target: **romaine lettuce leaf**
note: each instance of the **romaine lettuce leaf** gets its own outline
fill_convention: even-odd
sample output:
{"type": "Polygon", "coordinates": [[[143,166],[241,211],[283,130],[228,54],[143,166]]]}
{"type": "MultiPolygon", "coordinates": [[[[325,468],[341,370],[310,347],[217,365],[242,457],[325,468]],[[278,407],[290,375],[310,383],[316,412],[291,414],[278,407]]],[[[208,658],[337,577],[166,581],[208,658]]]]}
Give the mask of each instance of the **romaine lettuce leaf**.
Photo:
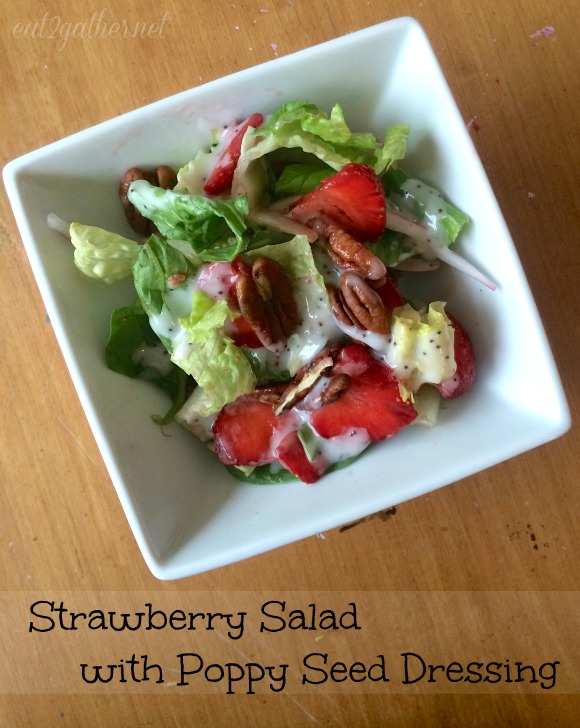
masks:
{"type": "Polygon", "coordinates": [[[138,257],[133,267],[134,285],[140,300],[145,310],[150,314],[159,314],[162,310],[164,299],[164,294],[168,288],[171,279],[176,276],[185,277],[194,272],[195,268],[192,261],[168,242],[158,236],[154,235],[140,248],[138,257]]]}
{"type": "Polygon", "coordinates": [[[197,154],[194,159],[179,169],[177,175],[177,183],[173,190],[174,192],[182,194],[192,194],[197,195],[203,193],[203,185],[207,176],[207,171],[213,156],[212,152],[208,152],[204,150],[200,150],[197,154]]]}
{"type": "Polygon", "coordinates": [[[197,401],[197,413],[204,417],[220,410],[225,404],[254,389],[256,380],[249,363],[240,348],[236,346],[225,331],[224,325],[227,319],[234,319],[238,314],[229,310],[225,300],[215,302],[202,291],[194,291],[192,298],[192,309],[189,315],[178,320],[185,333],[175,343],[171,357],[172,361],[194,378],[205,395],[197,401]]]}
{"type": "Polygon", "coordinates": [[[286,369],[278,367],[273,367],[271,362],[265,360],[253,349],[242,346],[242,350],[248,361],[257,380],[257,385],[265,385],[288,381],[292,378],[290,372],[286,369]]]}
{"type": "Polygon", "coordinates": [[[107,283],[113,283],[130,276],[133,265],[137,259],[140,247],[136,242],[101,228],[74,222],[70,225],[69,231],[71,240],[75,248],[74,255],[75,265],[88,277],[99,279],[107,283]]]}
{"type": "Polygon", "coordinates": [[[164,417],[154,416],[154,420],[160,424],[167,424],[184,402],[187,377],[186,373],[172,363],[164,347],[149,325],[149,318],[139,302],[113,311],[111,315],[109,336],[105,349],[105,357],[107,365],[111,370],[131,378],[140,378],[151,382],[166,392],[174,403],[164,417]]]}
{"type": "Polygon", "coordinates": [[[284,168],[279,178],[276,180],[274,188],[274,197],[278,199],[298,195],[303,195],[318,187],[323,180],[335,173],[334,170],[326,165],[322,166],[313,164],[290,164],[284,168]]]}
{"type": "Polygon", "coordinates": [[[329,118],[324,112],[310,113],[306,113],[301,119],[301,125],[305,132],[309,132],[319,137],[323,140],[344,147],[359,147],[365,149],[374,149],[376,145],[376,140],[373,134],[369,133],[364,133],[352,132],[347,125],[341,108],[337,103],[332,109],[329,118]]]}
{"type": "Polygon", "coordinates": [[[394,267],[403,261],[417,254],[417,250],[412,240],[405,235],[388,230],[387,229],[379,241],[368,243],[365,246],[374,253],[385,265],[388,268],[394,267]]]}
{"type": "Polygon", "coordinates": [[[407,140],[410,130],[410,125],[401,124],[389,126],[386,131],[383,146],[378,150],[374,168],[375,172],[380,175],[387,170],[396,162],[404,158],[406,153],[407,140]]]}
{"type": "MultiPolygon", "coordinates": [[[[460,232],[470,221],[468,216],[452,204],[436,189],[422,181],[409,177],[400,169],[388,171],[383,178],[383,183],[391,201],[400,213],[420,223],[427,225],[436,235],[438,242],[445,245],[455,242],[460,232]]],[[[388,210],[387,212],[387,226],[388,224],[388,210]]]]}
{"type": "Polygon", "coordinates": [[[351,131],[346,122],[340,105],[336,104],[328,115],[311,102],[293,101],[285,104],[272,114],[268,121],[253,133],[261,138],[255,147],[247,152],[249,159],[255,159],[281,148],[293,149],[298,148],[317,157],[337,172],[349,162],[370,164],[379,175],[405,156],[409,125],[394,125],[387,128],[384,141],[380,143],[372,133],[361,133],[351,131]]]}
{"type": "Polygon", "coordinates": [[[189,242],[194,252],[207,261],[222,261],[231,260],[244,249],[246,242],[243,236],[246,229],[245,220],[249,211],[248,200],[244,194],[231,200],[209,198],[203,195],[183,194],[153,186],[145,180],[137,180],[131,184],[128,193],[128,200],[140,211],[143,216],[153,221],[159,231],[163,236],[189,242]]]}
{"type": "Polygon", "coordinates": [[[401,382],[409,397],[423,384],[437,384],[452,376],[456,369],[454,350],[454,329],[445,312],[445,303],[437,301],[430,304],[426,312],[420,312],[408,304],[394,309],[391,324],[390,342],[385,358],[401,382]]]}
{"type": "Polygon", "coordinates": [[[324,281],[316,266],[312,253],[312,247],[305,236],[298,235],[288,242],[265,246],[261,248],[254,249],[245,253],[244,257],[252,262],[262,256],[272,258],[281,265],[292,283],[302,278],[312,278],[321,289],[325,290],[324,281]]]}
{"type": "MultiPolygon", "coordinates": [[[[292,473],[281,466],[277,461],[273,463],[246,469],[241,467],[231,466],[225,466],[232,476],[243,482],[254,485],[272,485],[281,484],[289,482],[298,482],[299,478],[292,473]]],[[[360,455],[356,455],[337,462],[330,466],[326,472],[327,474],[344,468],[349,466],[357,460],[360,455]]]]}
{"type": "Polygon", "coordinates": [[[247,152],[248,159],[255,159],[281,148],[299,148],[317,157],[337,171],[350,162],[363,162],[373,160],[377,144],[375,137],[371,134],[351,132],[346,124],[341,108],[337,105],[332,109],[330,117],[309,102],[293,101],[285,104],[272,114],[268,121],[253,133],[261,138],[257,145],[247,152]]]}

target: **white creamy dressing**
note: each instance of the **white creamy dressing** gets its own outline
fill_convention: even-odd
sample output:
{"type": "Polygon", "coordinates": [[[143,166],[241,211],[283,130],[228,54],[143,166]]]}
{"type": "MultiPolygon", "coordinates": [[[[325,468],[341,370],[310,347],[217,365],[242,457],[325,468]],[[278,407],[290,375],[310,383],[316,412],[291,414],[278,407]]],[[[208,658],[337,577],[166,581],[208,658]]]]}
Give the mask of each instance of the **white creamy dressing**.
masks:
{"type": "MultiPolygon", "coordinates": [[[[423,235],[417,237],[414,230],[402,230],[399,232],[406,232],[411,238],[409,242],[421,252],[423,248],[422,242],[433,243],[445,246],[449,244],[448,234],[441,220],[445,213],[447,202],[439,191],[420,180],[409,178],[401,185],[402,195],[393,194],[389,201],[397,209],[404,208],[412,212],[417,223],[425,228],[423,235]],[[419,240],[419,237],[426,240],[419,240]]],[[[409,225],[415,225],[410,220],[409,225]]]]}
{"type": "Polygon", "coordinates": [[[291,410],[287,417],[284,427],[274,437],[270,446],[273,452],[286,435],[305,424],[309,426],[315,438],[315,456],[323,458],[329,465],[351,458],[360,454],[370,443],[367,431],[361,428],[350,428],[346,433],[330,438],[324,438],[318,435],[310,420],[312,411],[299,406],[291,410]]]}
{"type": "Polygon", "coordinates": [[[341,272],[324,250],[319,243],[311,245],[311,249],[315,264],[326,285],[332,285],[338,288],[341,272]]]}
{"type": "Polygon", "coordinates": [[[147,346],[143,346],[135,350],[132,357],[134,363],[146,367],[150,367],[158,371],[161,375],[166,375],[170,373],[172,367],[172,363],[168,352],[160,342],[155,344],[147,346]]]}
{"type": "Polygon", "coordinates": [[[198,414],[196,405],[199,399],[203,397],[203,393],[200,388],[196,388],[175,416],[176,422],[193,433],[199,439],[204,442],[208,442],[213,440],[212,428],[219,412],[206,416],[198,414]]]}
{"type": "Polygon", "coordinates": [[[366,449],[370,443],[369,437],[367,431],[362,428],[351,428],[345,434],[328,438],[317,437],[317,445],[322,456],[331,464],[337,463],[358,455],[366,449]]]}
{"type": "Polygon", "coordinates": [[[232,263],[226,262],[216,262],[214,263],[206,264],[200,269],[195,277],[196,285],[195,283],[196,290],[200,290],[213,300],[218,301],[226,298],[233,281],[232,263]]]}
{"type": "Polygon", "coordinates": [[[189,344],[188,332],[181,326],[179,319],[190,315],[192,306],[192,299],[198,276],[191,276],[175,287],[165,290],[164,303],[160,314],[149,314],[150,326],[156,334],[169,342],[173,352],[189,344]]]}

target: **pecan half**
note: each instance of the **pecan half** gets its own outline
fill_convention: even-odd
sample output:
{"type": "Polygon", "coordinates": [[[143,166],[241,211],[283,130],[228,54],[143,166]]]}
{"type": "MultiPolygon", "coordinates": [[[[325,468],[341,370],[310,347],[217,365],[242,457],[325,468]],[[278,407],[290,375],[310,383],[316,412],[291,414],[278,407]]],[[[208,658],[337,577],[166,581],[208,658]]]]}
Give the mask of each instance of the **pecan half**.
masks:
{"type": "Polygon", "coordinates": [[[333,225],[328,225],[325,231],[328,237],[327,246],[327,253],[339,268],[346,270],[353,270],[357,272],[364,278],[375,280],[381,279],[386,273],[386,268],[382,261],[364,245],[353,238],[343,230],[333,225]]]}
{"type": "Polygon", "coordinates": [[[147,180],[151,184],[166,189],[172,189],[177,184],[177,178],[175,173],[169,166],[161,165],[156,168],[153,172],[147,172],[137,167],[133,167],[127,170],[120,181],[119,190],[119,197],[127,220],[132,229],[139,235],[149,235],[154,232],[154,226],[152,222],[143,216],[128,199],[128,191],[131,184],[137,180],[147,180]]]}
{"type": "Polygon", "coordinates": [[[286,384],[273,384],[257,388],[247,395],[248,396],[258,400],[261,402],[275,406],[280,400],[287,388],[286,384]]]}
{"type": "Polygon", "coordinates": [[[322,405],[330,404],[336,401],[347,391],[350,386],[350,376],[345,373],[332,375],[327,385],[321,394],[320,398],[322,405]]]}
{"type": "Polygon", "coordinates": [[[239,274],[236,280],[235,289],[240,311],[264,346],[272,350],[279,350],[281,345],[296,329],[300,321],[298,310],[287,275],[282,267],[275,261],[266,257],[258,257],[252,266],[251,276],[245,273],[239,274]]]}
{"type": "Polygon", "coordinates": [[[271,305],[283,332],[286,337],[290,336],[296,329],[300,321],[298,310],[292,291],[290,282],[282,266],[273,259],[263,256],[256,259],[252,266],[252,274],[262,298],[271,305]]]}
{"type": "Polygon", "coordinates": [[[345,326],[358,325],[348,313],[341,290],[327,284],[327,291],[334,316],[345,326]]]}
{"type": "Polygon", "coordinates": [[[314,360],[304,371],[301,370],[292,380],[282,395],[275,411],[277,415],[286,409],[290,409],[304,399],[312,390],[323,374],[333,366],[334,362],[332,357],[329,355],[314,360]]]}
{"type": "Polygon", "coordinates": [[[347,326],[353,326],[379,334],[388,334],[390,330],[388,315],[380,297],[362,277],[353,271],[347,271],[340,276],[340,289],[329,288],[329,295],[334,315],[342,323],[347,326]]]}

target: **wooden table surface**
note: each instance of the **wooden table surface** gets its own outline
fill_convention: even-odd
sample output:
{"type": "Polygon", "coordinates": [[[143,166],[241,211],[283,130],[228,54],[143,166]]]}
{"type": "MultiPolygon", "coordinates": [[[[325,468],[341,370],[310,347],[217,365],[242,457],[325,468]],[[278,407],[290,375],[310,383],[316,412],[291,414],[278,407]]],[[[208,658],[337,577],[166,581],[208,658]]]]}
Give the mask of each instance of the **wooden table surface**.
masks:
{"type": "Polygon", "coordinates": [[[89,429],[40,298],[4,191],[0,195],[0,275],[2,364],[0,368],[0,726],[72,726],[577,726],[580,714],[579,601],[580,437],[578,428],[580,339],[579,165],[580,159],[580,7],[575,0],[447,0],[335,0],[140,1],[102,7],[82,0],[64,0],[50,9],[38,0],[15,0],[2,10],[0,136],[2,165],[19,155],[147,103],[259,63],[398,16],[415,16],[428,33],[466,123],[475,118],[471,133],[516,244],[550,340],[572,412],[573,430],[547,445],[381,515],[218,570],[172,583],[157,582],[144,564],[89,429]],[[204,612],[230,613],[247,612],[245,635],[229,635],[222,618],[214,630],[70,630],[47,618],[50,601],[71,611],[137,612],[150,602],[155,610],[204,612]],[[356,629],[259,631],[263,603],[286,600],[287,611],[312,604],[341,613],[356,609],[356,629]],[[229,692],[217,665],[252,663],[279,669],[287,662],[293,678],[278,692],[281,682],[247,684],[248,667],[229,692]],[[420,678],[420,656],[426,664],[502,663],[498,681],[454,682],[457,667],[420,678]],[[67,30],[96,16],[104,23],[145,24],[149,38],[91,37],[67,30]],[[81,663],[126,666],[125,683],[118,668],[110,684],[90,684],[81,678],[81,663]],[[380,664],[363,683],[328,670],[336,661],[380,664]],[[214,670],[194,675],[195,654],[214,670]],[[504,666],[530,665],[519,681],[504,666]],[[142,681],[145,657],[159,668],[142,681]],[[327,681],[316,685],[299,682],[304,673],[327,681]],[[181,686],[179,654],[191,679],[181,686]],[[327,654],[327,673],[304,666],[303,658],[320,669],[327,654]]]}

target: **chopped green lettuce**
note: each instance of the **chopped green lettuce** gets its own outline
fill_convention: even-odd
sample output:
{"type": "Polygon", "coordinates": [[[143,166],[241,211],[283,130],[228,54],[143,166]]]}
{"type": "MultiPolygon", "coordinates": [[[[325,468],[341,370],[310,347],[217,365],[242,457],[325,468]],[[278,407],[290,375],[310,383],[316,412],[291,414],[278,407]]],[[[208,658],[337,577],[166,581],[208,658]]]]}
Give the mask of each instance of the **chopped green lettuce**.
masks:
{"type": "Polygon", "coordinates": [[[454,329],[445,312],[445,303],[437,301],[430,304],[426,312],[420,312],[408,304],[394,309],[391,326],[390,344],[386,353],[386,361],[392,368],[402,384],[402,393],[407,392],[409,398],[422,384],[437,384],[450,377],[455,373],[456,365],[454,354],[454,329]]]}
{"type": "Polygon", "coordinates": [[[249,211],[247,196],[243,195],[231,200],[209,198],[200,194],[184,194],[156,187],[145,180],[137,180],[130,185],[128,192],[128,200],[140,211],[143,216],[153,221],[160,233],[166,237],[189,242],[193,252],[207,261],[230,261],[244,249],[247,243],[244,237],[246,226],[245,220],[249,211]]]}
{"type": "Polygon", "coordinates": [[[257,383],[249,363],[240,348],[236,346],[226,332],[224,326],[227,319],[233,319],[238,315],[228,309],[227,302],[223,300],[215,302],[202,291],[194,291],[192,298],[192,309],[189,315],[179,320],[184,332],[175,343],[171,357],[172,361],[193,377],[205,395],[197,403],[199,416],[207,416],[218,411],[226,404],[241,395],[252,391],[257,383]]]}
{"type": "Polygon", "coordinates": [[[258,385],[265,385],[289,381],[292,377],[289,371],[282,367],[275,365],[275,360],[272,356],[272,361],[266,360],[255,352],[256,350],[242,346],[242,350],[248,361],[257,380],[258,385]]]}
{"type": "Polygon", "coordinates": [[[283,267],[291,283],[302,278],[313,278],[324,291],[324,281],[316,266],[312,253],[312,247],[305,236],[298,235],[289,241],[247,251],[244,257],[252,262],[262,256],[272,258],[283,267]]]}
{"type": "Polygon", "coordinates": [[[415,425],[421,425],[429,428],[433,427],[437,424],[441,400],[441,396],[436,387],[426,384],[418,389],[413,395],[413,405],[417,413],[417,418],[410,424],[415,425]]]}
{"type": "Polygon", "coordinates": [[[352,132],[346,123],[341,107],[337,104],[332,109],[329,116],[312,103],[300,101],[293,101],[285,104],[272,114],[268,121],[253,133],[261,139],[247,154],[249,159],[256,159],[281,148],[293,149],[298,148],[318,158],[337,171],[350,162],[359,163],[366,163],[383,171],[404,155],[408,126],[398,125],[387,131],[384,144],[380,144],[372,133],[352,132]]]}
{"type": "Polygon", "coordinates": [[[250,210],[258,207],[266,190],[268,180],[266,166],[262,158],[254,159],[249,159],[247,153],[251,149],[258,143],[257,137],[251,133],[251,128],[249,128],[244,135],[241,144],[240,156],[234,172],[231,191],[232,197],[246,196],[250,210]]]}
{"type": "Polygon", "coordinates": [[[380,175],[387,170],[396,162],[404,158],[406,153],[407,140],[410,130],[410,126],[403,124],[389,126],[386,131],[383,146],[378,150],[374,167],[375,172],[380,175]]]}
{"type": "Polygon", "coordinates": [[[149,238],[146,244],[140,247],[138,257],[133,267],[134,285],[140,300],[147,313],[160,314],[164,301],[164,294],[167,290],[171,280],[174,276],[185,277],[194,272],[195,268],[191,260],[187,257],[183,253],[161,237],[154,235],[149,238]]]}
{"type": "Polygon", "coordinates": [[[391,268],[396,266],[403,261],[417,254],[417,249],[413,242],[408,236],[388,230],[385,230],[384,234],[378,241],[366,244],[366,247],[372,252],[384,263],[387,268],[391,268]]]}
{"type": "Polygon", "coordinates": [[[283,170],[279,178],[276,180],[274,188],[274,197],[278,199],[298,195],[303,195],[311,191],[320,185],[323,180],[335,173],[334,170],[326,165],[323,166],[314,164],[289,164],[283,170]]]}
{"type": "Polygon", "coordinates": [[[205,183],[209,161],[213,154],[204,150],[200,150],[197,154],[194,159],[179,169],[177,175],[177,183],[173,190],[174,192],[182,194],[193,194],[195,195],[202,194],[204,181],[205,183]]]}
{"type": "Polygon", "coordinates": [[[170,397],[173,404],[165,416],[153,418],[160,424],[167,424],[184,402],[187,376],[183,371],[172,363],[164,347],[149,325],[149,318],[139,302],[113,311],[111,315],[109,336],[105,349],[105,358],[107,365],[111,370],[129,377],[144,379],[151,382],[166,392],[170,397]]]}
{"type": "MultiPolygon", "coordinates": [[[[278,462],[267,464],[248,469],[234,466],[226,466],[226,468],[234,478],[243,482],[254,485],[273,485],[299,481],[299,478],[289,471],[281,466],[278,462]]],[[[332,472],[337,471],[349,466],[357,460],[360,455],[356,455],[332,464],[326,471],[327,474],[332,472]]]]}
{"type": "Polygon", "coordinates": [[[114,283],[131,275],[132,267],[137,259],[140,247],[136,242],[105,230],[101,228],[73,222],[69,229],[71,240],[75,248],[74,255],[74,263],[86,276],[101,280],[107,283],[114,283]]]}
{"type": "Polygon", "coordinates": [[[298,437],[310,462],[314,462],[314,461],[320,453],[318,446],[318,436],[312,428],[305,422],[298,430],[298,437]]]}
{"type": "MultiPolygon", "coordinates": [[[[400,169],[388,171],[383,178],[383,183],[391,202],[401,214],[428,227],[438,242],[444,245],[448,245],[455,242],[460,232],[470,221],[468,216],[452,204],[436,189],[420,180],[409,177],[400,169]]],[[[389,214],[387,210],[387,225],[389,214]]]]}

